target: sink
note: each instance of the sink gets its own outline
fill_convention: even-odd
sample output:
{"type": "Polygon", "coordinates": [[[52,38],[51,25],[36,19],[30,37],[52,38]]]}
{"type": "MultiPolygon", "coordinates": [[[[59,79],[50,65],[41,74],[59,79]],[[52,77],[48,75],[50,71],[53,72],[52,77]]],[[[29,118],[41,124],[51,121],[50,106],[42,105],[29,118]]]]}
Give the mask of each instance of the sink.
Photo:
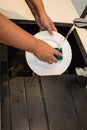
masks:
{"type": "MultiPolygon", "coordinates": [[[[84,48],[81,49],[79,46],[79,43],[80,45],[78,38],[79,40],[78,34],[77,36],[76,30],[74,30],[69,37],[68,40],[70,44],[72,51],[72,60],[70,65],[68,69],[67,68],[67,73],[72,74],[75,72],[75,68],[78,67],[85,67],[86,65],[86,63],[82,52],[85,50],[81,50],[84,48]]],[[[9,65],[9,69],[11,70],[10,72],[11,74],[14,70],[14,64],[17,63],[20,65],[21,68],[24,63],[25,69],[25,75],[32,75],[32,71],[28,66],[26,62],[25,56],[25,52],[18,49],[12,48],[13,47],[8,47],[8,51],[9,65]],[[19,58],[19,59],[16,58],[20,57],[19,58]],[[19,60],[20,59],[22,60],[19,60]]],[[[39,30],[38,26],[37,25],[34,21],[22,20],[11,20],[14,22],[19,26],[25,30],[33,35],[37,33],[39,30]]],[[[67,32],[68,32],[72,25],[70,24],[59,23],[55,23],[55,24],[57,28],[59,33],[60,33],[64,36],[66,36],[67,32]]],[[[20,75],[24,75],[22,72],[20,75]]],[[[17,69],[19,68],[17,67],[16,67],[17,69]]]]}

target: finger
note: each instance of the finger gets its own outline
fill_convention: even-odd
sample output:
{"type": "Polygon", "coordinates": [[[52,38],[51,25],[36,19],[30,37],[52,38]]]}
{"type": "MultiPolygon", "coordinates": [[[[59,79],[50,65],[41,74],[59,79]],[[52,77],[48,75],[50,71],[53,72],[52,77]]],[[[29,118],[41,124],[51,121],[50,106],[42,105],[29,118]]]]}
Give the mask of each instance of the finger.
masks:
{"type": "Polygon", "coordinates": [[[54,55],[50,57],[47,62],[50,64],[54,63],[52,62],[56,63],[58,61],[54,55]]]}
{"type": "Polygon", "coordinates": [[[55,49],[54,55],[62,56],[62,53],[59,51],[55,49]]]}
{"type": "Polygon", "coordinates": [[[56,63],[58,61],[56,57],[53,55],[51,59],[53,63],[54,61],[56,63]]]}
{"type": "Polygon", "coordinates": [[[49,60],[48,63],[51,64],[54,62],[51,60],[49,60]]]}
{"type": "Polygon", "coordinates": [[[53,31],[58,32],[57,29],[53,23],[49,26],[48,25],[48,30],[51,35],[54,35],[53,31]]]}
{"type": "Polygon", "coordinates": [[[48,32],[52,35],[54,35],[53,30],[52,28],[48,28],[48,32]]]}
{"type": "Polygon", "coordinates": [[[53,23],[53,31],[58,32],[58,31],[55,25],[53,23]]]}
{"type": "Polygon", "coordinates": [[[44,28],[40,28],[39,31],[45,31],[47,29],[43,27],[44,28]]]}

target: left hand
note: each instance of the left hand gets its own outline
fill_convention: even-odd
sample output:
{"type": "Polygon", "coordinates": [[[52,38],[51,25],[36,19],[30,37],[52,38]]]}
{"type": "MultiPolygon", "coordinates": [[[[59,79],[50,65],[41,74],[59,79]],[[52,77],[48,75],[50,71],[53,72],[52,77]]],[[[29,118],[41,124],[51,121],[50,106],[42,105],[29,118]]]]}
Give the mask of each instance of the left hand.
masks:
{"type": "Polygon", "coordinates": [[[56,31],[57,33],[57,29],[51,19],[45,14],[46,15],[42,15],[42,17],[38,18],[36,18],[36,21],[39,27],[40,27],[40,31],[48,30],[48,32],[52,35],[53,35],[53,31],[56,31]]]}

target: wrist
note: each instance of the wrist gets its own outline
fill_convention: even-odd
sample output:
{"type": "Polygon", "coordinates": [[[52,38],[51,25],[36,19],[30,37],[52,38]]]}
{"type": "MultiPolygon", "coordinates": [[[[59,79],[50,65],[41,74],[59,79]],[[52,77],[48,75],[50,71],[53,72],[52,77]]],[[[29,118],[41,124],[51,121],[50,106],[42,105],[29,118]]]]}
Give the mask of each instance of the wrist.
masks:
{"type": "Polygon", "coordinates": [[[34,38],[32,43],[31,41],[32,46],[31,44],[31,49],[30,47],[28,51],[34,54],[35,54],[35,52],[37,47],[38,41],[39,40],[35,38],[35,40],[34,38]]]}

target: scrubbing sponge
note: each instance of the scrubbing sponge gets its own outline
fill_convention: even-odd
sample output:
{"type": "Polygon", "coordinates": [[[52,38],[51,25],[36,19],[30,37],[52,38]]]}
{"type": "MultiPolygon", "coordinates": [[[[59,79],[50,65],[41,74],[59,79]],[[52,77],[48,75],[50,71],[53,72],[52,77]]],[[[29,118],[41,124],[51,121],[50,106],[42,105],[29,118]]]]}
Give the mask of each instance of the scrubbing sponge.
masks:
{"type": "MultiPolygon", "coordinates": [[[[61,56],[55,55],[55,56],[59,62],[60,61],[63,60],[63,56],[61,56]]],[[[63,53],[62,48],[54,48],[57,50],[62,53],[63,53]]]]}

